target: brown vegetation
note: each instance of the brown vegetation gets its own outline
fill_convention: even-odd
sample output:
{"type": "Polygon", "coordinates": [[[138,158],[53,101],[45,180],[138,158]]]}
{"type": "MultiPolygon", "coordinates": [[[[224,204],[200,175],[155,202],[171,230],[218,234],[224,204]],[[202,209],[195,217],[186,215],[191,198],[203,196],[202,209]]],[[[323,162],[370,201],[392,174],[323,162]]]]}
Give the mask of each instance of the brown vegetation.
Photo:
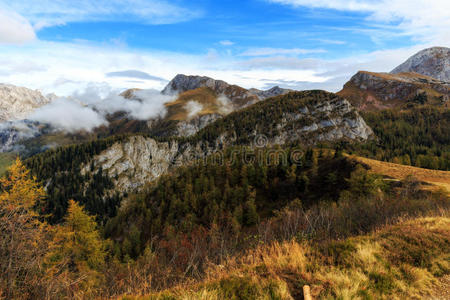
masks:
{"type": "Polygon", "coordinates": [[[433,170],[398,164],[387,162],[385,162],[367,158],[355,156],[350,156],[356,159],[362,163],[370,167],[370,169],[373,173],[382,174],[391,178],[398,180],[402,180],[410,176],[414,177],[417,180],[426,184],[432,185],[427,187],[437,189],[442,188],[449,192],[450,192],[450,171],[445,171],[433,170]]]}

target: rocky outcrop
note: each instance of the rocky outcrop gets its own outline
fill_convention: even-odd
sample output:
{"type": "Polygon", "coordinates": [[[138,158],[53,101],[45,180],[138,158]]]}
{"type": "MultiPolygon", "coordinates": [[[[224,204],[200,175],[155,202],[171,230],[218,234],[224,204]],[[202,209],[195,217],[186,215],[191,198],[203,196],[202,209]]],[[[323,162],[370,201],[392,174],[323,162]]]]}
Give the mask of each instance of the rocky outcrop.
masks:
{"type": "MultiPolygon", "coordinates": [[[[132,136],[125,141],[117,142],[109,148],[98,155],[85,165],[82,172],[89,172],[92,164],[95,172],[101,168],[103,172],[107,172],[114,182],[119,191],[133,191],[158,178],[177,166],[191,164],[200,159],[234,145],[241,145],[259,147],[278,145],[295,142],[306,145],[322,142],[333,142],[342,140],[355,141],[363,141],[372,137],[373,133],[352,105],[346,100],[333,94],[319,91],[314,91],[307,95],[314,100],[302,102],[298,100],[300,104],[295,111],[286,110],[276,117],[276,122],[275,126],[264,124],[270,118],[272,111],[260,111],[262,105],[249,107],[244,111],[235,113],[218,121],[221,124],[212,123],[199,132],[194,138],[181,140],[175,139],[165,142],[159,142],[152,138],[140,136],[132,136]],[[257,119],[251,128],[242,128],[242,120],[250,113],[263,113],[262,117],[257,119]],[[239,143],[240,138],[243,134],[247,139],[246,144],[239,143]],[[270,134],[265,129],[268,125],[272,128],[270,134]],[[205,131],[208,140],[202,138],[205,131]],[[324,100],[316,100],[325,95],[324,100]]],[[[279,104],[280,99],[269,99],[267,104],[275,105],[279,104]]],[[[293,101],[288,98],[281,101],[293,101]]],[[[190,130],[188,125],[185,130],[190,130]]]]}
{"type": "Polygon", "coordinates": [[[216,114],[205,114],[207,115],[202,115],[192,119],[191,120],[183,121],[178,122],[175,134],[174,133],[175,136],[186,137],[192,136],[208,125],[221,118],[222,118],[222,115],[216,114]]]}
{"type": "MultiPolygon", "coordinates": [[[[143,183],[153,181],[167,171],[169,167],[176,159],[178,155],[178,142],[168,143],[159,143],[152,139],[139,136],[132,136],[125,142],[117,142],[94,159],[97,171],[99,167],[112,178],[114,178],[116,187],[121,191],[132,190],[142,185],[143,183]]],[[[82,170],[82,175],[89,171],[90,165],[86,165],[82,170]]]]}
{"type": "Polygon", "coordinates": [[[330,101],[302,109],[295,113],[285,113],[284,117],[277,127],[279,133],[273,139],[269,140],[269,144],[283,144],[298,141],[303,139],[312,141],[312,143],[323,142],[331,142],[344,139],[349,140],[365,141],[373,136],[373,132],[356,110],[346,99],[338,97],[330,101]],[[304,126],[289,126],[299,121],[303,122],[304,126]]]}
{"type": "Polygon", "coordinates": [[[450,83],[441,81],[427,76],[414,73],[401,73],[397,74],[381,73],[376,73],[364,71],[360,71],[355,75],[345,84],[343,89],[337,94],[347,99],[360,110],[377,110],[402,106],[403,105],[414,100],[418,95],[423,94],[427,96],[429,103],[440,105],[448,105],[448,101],[450,94],[450,83]]]}
{"type": "Polygon", "coordinates": [[[421,51],[411,57],[403,63],[390,72],[391,74],[395,74],[407,72],[413,72],[431,77],[441,81],[450,82],[450,48],[442,47],[432,47],[421,51]]]}
{"type": "Polygon", "coordinates": [[[39,91],[35,90],[31,90],[23,87],[18,87],[13,85],[5,84],[0,84],[0,122],[7,121],[18,120],[23,119],[37,108],[49,103],[51,101],[42,95],[39,91]]]}

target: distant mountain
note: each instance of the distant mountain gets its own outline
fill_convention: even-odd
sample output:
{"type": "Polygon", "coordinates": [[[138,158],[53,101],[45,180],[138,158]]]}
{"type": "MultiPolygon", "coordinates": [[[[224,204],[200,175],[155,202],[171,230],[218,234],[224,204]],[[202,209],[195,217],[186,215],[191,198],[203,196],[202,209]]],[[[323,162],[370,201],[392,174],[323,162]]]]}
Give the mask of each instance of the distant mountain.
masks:
{"type": "Polygon", "coordinates": [[[347,99],[360,110],[377,110],[398,107],[409,104],[423,104],[427,103],[446,107],[449,103],[450,89],[450,83],[441,81],[424,75],[420,75],[416,73],[401,73],[397,74],[379,73],[360,71],[352,77],[337,94],[347,99]]]}
{"type": "Polygon", "coordinates": [[[413,72],[424,75],[443,81],[450,82],[450,48],[442,47],[432,47],[421,51],[411,57],[403,63],[390,72],[392,74],[396,74],[406,72],[413,72]]]}
{"type": "Polygon", "coordinates": [[[370,111],[412,105],[428,104],[448,107],[450,95],[450,70],[449,66],[450,60],[450,49],[435,47],[421,51],[396,68],[390,73],[379,73],[364,71],[360,71],[351,78],[338,93],[341,96],[346,98],[360,110],[365,110],[370,111]]]}
{"type": "MultiPolygon", "coordinates": [[[[148,120],[147,124],[152,135],[161,136],[181,136],[186,137],[194,134],[209,124],[236,110],[242,109],[257,102],[276,96],[286,94],[292,90],[275,87],[265,91],[257,89],[252,89],[248,90],[236,85],[231,85],[224,81],[202,76],[190,76],[179,74],[172,79],[162,91],[161,94],[171,95],[175,94],[179,96],[174,101],[166,103],[167,113],[164,117],[148,120]]],[[[121,96],[130,99],[139,100],[135,89],[130,89],[123,92],[121,96]]]]}
{"type": "Polygon", "coordinates": [[[203,76],[190,76],[179,74],[175,78],[170,81],[167,86],[163,89],[162,93],[165,94],[181,93],[203,87],[207,87],[214,91],[218,95],[222,95],[228,97],[232,102],[235,107],[240,108],[247,106],[261,100],[263,100],[273,96],[276,96],[288,93],[290,90],[275,87],[267,91],[263,91],[256,89],[252,89],[248,90],[236,85],[231,85],[224,81],[220,80],[216,80],[212,78],[203,76]]]}
{"type": "Polygon", "coordinates": [[[37,108],[49,103],[51,100],[42,95],[39,91],[16,86],[7,84],[0,84],[0,122],[17,120],[24,119],[26,116],[37,108]]]}

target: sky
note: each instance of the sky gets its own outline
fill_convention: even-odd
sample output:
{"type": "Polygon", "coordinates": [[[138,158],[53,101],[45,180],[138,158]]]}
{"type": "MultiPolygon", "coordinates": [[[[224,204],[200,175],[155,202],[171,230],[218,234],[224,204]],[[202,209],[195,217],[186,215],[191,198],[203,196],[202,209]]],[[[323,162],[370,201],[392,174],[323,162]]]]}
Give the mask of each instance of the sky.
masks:
{"type": "Polygon", "coordinates": [[[0,82],[22,86],[61,96],[77,95],[94,90],[105,95],[118,92],[128,88],[162,89],[176,74],[199,75],[209,76],[248,88],[252,87],[266,89],[275,85],[295,89],[321,89],[336,91],[359,70],[388,72],[419,50],[432,46],[450,46],[450,1],[446,0],[234,0],[76,0],[0,0],[0,82]]]}

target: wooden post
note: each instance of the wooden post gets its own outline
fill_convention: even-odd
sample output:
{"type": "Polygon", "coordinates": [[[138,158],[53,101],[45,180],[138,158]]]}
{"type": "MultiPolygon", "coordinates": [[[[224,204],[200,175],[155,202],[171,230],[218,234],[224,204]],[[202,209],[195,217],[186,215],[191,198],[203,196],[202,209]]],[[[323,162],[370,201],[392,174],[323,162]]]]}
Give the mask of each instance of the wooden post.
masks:
{"type": "Polygon", "coordinates": [[[312,300],[312,298],[310,290],[310,286],[308,285],[304,285],[303,289],[304,299],[305,300],[312,300]]]}

